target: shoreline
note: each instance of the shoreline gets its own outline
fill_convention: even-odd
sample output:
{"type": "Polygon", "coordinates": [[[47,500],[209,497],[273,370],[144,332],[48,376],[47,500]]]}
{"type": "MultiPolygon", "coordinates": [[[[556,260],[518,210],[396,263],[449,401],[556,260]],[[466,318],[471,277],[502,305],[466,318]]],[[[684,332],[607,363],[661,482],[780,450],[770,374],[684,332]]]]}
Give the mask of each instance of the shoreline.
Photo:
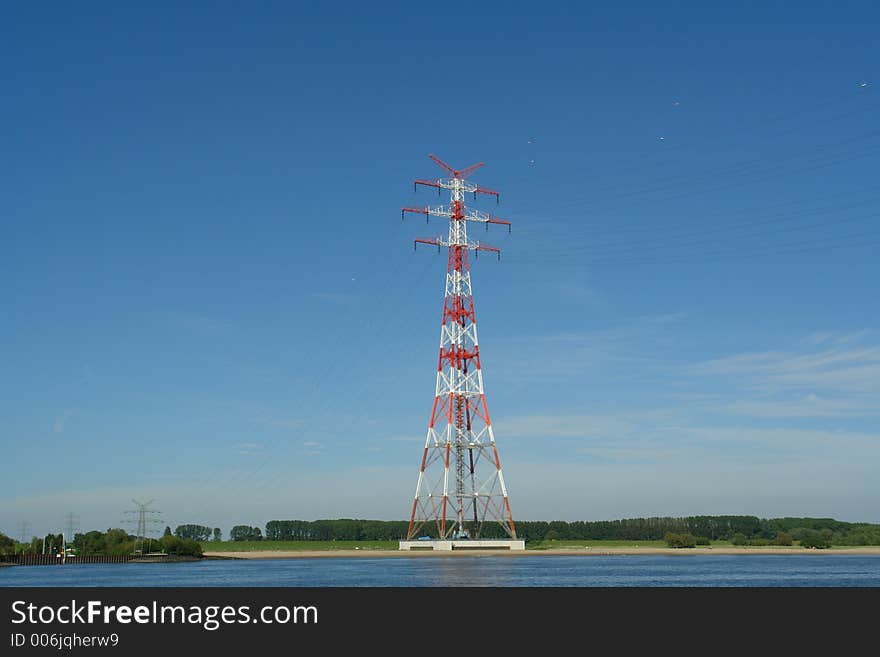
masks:
{"type": "Polygon", "coordinates": [[[462,550],[445,552],[424,550],[407,551],[403,550],[340,549],[336,550],[280,550],[276,551],[204,552],[204,557],[210,559],[220,558],[253,560],[268,559],[325,558],[404,558],[485,556],[502,557],[545,556],[616,556],[661,555],[681,556],[698,555],[764,555],[773,554],[796,555],[880,555],[880,546],[847,548],[815,549],[776,547],[672,548],[653,547],[613,548],[564,548],[516,551],[498,550],[462,550]]]}

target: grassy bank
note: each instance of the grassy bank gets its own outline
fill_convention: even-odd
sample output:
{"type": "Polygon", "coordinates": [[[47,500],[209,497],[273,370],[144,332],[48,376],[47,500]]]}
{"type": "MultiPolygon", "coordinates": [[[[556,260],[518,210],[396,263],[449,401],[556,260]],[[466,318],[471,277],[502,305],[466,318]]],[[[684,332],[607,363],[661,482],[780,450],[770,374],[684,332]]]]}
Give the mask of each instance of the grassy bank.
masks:
{"type": "MultiPolygon", "coordinates": [[[[541,550],[589,548],[593,549],[614,548],[668,548],[667,542],[661,540],[651,541],[600,540],[596,541],[568,540],[551,540],[528,544],[527,549],[541,550]]],[[[796,540],[791,546],[768,545],[736,545],[729,541],[711,541],[708,546],[695,546],[699,548],[731,549],[763,551],[776,549],[785,550],[802,548],[796,540]]],[[[845,550],[857,548],[876,548],[880,546],[850,546],[836,545],[822,550],[845,550]]],[[[684,552],[689,548],[679,548],[684,552]]]]}
{"type": "Polygon", "coordinates": [[[241,552],[264,551],[292,551],[351,550],[355,549],[368,550],[398,550],[398,541],[223,541],[221,542],[201,542],[203,550],[207,552],[241,552]]]}
{"type": "MultiPolygon", "coordinates": [[[[365,550],[398,550],[398,541],[224,541],[222,542],[201,542],[204,551],[210,552],[299,551],[350,550],[356,549],[365,550]]],[[[527,549],[540,550],[578,548],[642,548],[666,547],[666,543],[662,541],[604,540],[590,541],[568,540],[553,540],[527,544],[527,549]]]]}
{"type": "MultiPolygon", "coordinates": [[[[398,541],[224,541],[222,542],[201,542],[204,551],[213,553],[222,552],[305,551],[359,550],[398,550],[398,541]]],[[[657,548],[666,547],[666,543],[662,541],[606,540],[585,541],[578,540],[553,540],[527,544],[527,549],[537,550],[591,548],[597,549],[608,548],[657,548]]]]}
{"type": "Polygon", "coordinates": [[[661,540],[548,540],[550,541],[531,542],[526,545],[527,549],[538,550],[592,548],[598,549],[605,548],[663,548],[667,547],[666,542],[661,540]]]}
{"type": "MultiPolygon", "coordinates": [[[[379,551],[398,550],[398,541],[225,541],[221,542],[201,542],[204,552],[217,553],[258,552],[334,551],[351,550],[379,551]]],[[[640,549],[667,548],[666,542],[659,540],[646,541],[628,540],[552,540],[527,543],[526,549],[538,551],[576,549],[640,549]]],[[[797,544],[787,548],[776,546],[736,546],[727,541],[713,541],[710,546],[699,546],[721,549],[737,548],[744,551],[773,549],[788,550],[799,548],[797,544]]],[[[834,546],[829,550],[846,550],[849,546],[834,546]]],[[[681,552],[687,552],[687,548],[682,548],[681,552]]]]}

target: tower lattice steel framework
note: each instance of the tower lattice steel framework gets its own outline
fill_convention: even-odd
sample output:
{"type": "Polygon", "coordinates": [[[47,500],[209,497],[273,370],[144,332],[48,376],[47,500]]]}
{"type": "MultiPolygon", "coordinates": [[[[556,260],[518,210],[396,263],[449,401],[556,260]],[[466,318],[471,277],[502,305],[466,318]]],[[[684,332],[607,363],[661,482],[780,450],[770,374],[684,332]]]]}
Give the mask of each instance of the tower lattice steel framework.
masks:
{"type": "Polygon", "coordinates": [[[493,252],[500,258],[500,248],[467,239],[468,222],[506,226],[510,231],[510,223],[487,213],[465,207],[464,196],[482,194],[501,198],[498,192],[483,188],[466,180],[474,171],[483,166],[482,162],[457,171],[433,155],[429,155],[451,177],[434,180],[415,180],[414,189],[421,185],[451,192],[450,206],[402,207],[402,218],[411,213],[444,218],[449,221],[447,237],[415,239],[414,246],[426,244],[448,249],[448,259],[435,394],[411,512],[407,538],[412,539],[432,524],[439,539],[479,538],[486,524],[499,523],[508,537],[516,539],[516,532],[484,391],[468,253],[493,252]]]}
{"type": "Polygon", "coordinates": [[[162,512],[148,508],[154,500],[142,503],[134,499],[132,501],[138,509],[134,510],[123,511],[126,515],[133,516],[136,514],[136,520],[132,519],[126,521],[137,525],[137,531],[135,545],[135,552],[143,553],[145,545],[151,544],[152,540],[150,537],[154,526],[159,525],[160,521],[157,516],[162,512]]]}

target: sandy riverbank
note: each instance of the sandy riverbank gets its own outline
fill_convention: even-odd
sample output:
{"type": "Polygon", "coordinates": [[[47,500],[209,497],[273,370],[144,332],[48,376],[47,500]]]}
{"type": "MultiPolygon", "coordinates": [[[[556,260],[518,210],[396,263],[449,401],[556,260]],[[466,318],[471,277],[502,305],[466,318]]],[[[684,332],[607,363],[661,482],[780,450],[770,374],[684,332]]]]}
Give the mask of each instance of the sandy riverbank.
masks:
{"type": "Polygon", "coordinates": [[[880,547],[858,547],[823,550],[777,547],[760,548],[755,547],[694,548],[684,549],[662,548],[622,548],[576,548],[516,551],[481,550],[467,550],[450,552],[350,549],[324,550],[265,551],[229,552],[205,552],[203,556],[210,557],[245,559],[341,558],[418,558],[428,556],[456,557],[461,556],[490,556],[511,557],[552,555],[561,556],[655,555],[672,555],[676,556],[699,555],[752,555],[765,554],[808,555],[880,555],[880,547]]]}

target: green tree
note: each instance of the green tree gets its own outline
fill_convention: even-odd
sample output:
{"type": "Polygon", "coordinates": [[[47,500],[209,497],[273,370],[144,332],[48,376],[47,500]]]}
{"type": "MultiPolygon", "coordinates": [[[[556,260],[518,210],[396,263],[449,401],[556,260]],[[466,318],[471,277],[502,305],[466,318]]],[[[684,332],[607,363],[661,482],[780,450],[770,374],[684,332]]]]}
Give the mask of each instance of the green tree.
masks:
{"type": "Polygon", "coordinates": [[[696,544],[696,538],[690,534],[679,534],[670,532],[665,535],[664,539],[669,547],[674,548],[693,548],[696,544]]]}
{"type": "Polygon", "coordinates": [[[222,533],[220,528],[215,527],[213,530],[213,540],[214,542],[218,542],[222,541],[222,533]]]}
{"type": "Polygon", "coordinates": [[[45,545],[45,550],[47,554],[59,554],[64,543],[62,534],[48,534],[44,537],[43,541],[45,545]]]}
{"type": "Polygon", "coordinates": [[[172,536],[172,532],[170,526],[166,526],[164,531],[163,536],[164,537],[172,536]]]}
{"type": "Polygon", "coordinates": [[[830,529],[829,534],[811,529],[807,529],[802,532],[800,538],[800,545],[806,548],[825,549],[831,547],[831,540],[830,529]]]}
{"type": "Polygon", "coordinates": [[[85,555],[106,554],[105,550],[106,544],[105,539],[105,535],[99,531],[90,531],[84,534],[77,534],[74,541],[77,554],[85,555]]]}
{"type": "Polygon", "coordinates": [[[179,525],[175,530],[174,535],[179,538],[183,539],[187,538],[198,541],[206,541],[210,540],[212,532],[212,528],[196,524],[186,524],[184,525],[179,525]]]}
{"type": "Polygon", "coordinates": [[[16,548],[16,542],[11,538],[0,532],[0,555],[14,555],[16,548]]]}
{"type": "Polygon", "coordinates": [[[545,534],[545,540],[562,540],[571,538],[569,530],[569,524],[563,521],[553,521],[549,523],[548,530],[548,535],[551,531],[556,533],[553,539],[547,539],[545,534]]]}
{"type": "Polygon", "coordinates": [[[185,538],[181,538],[171,535],[167,536],[163,536],[159,541],[162,552],[174,556],[183,556],[202,557],[202,548],[200,544],[193,539],[185,538]]]}
{"type": "MultiPolygon", "coordinates": [[[[230,539],[233,541],[258,541],[262,540],[262,534],[260,528],[243,525],[236,525],[230,531],[230,539]]],[[[322,533],[322,538],[316,540],[332,540],[332,533],[328,529],[322,533]],[[327,536],[330,538],[324,538],[323,536],[327,536]]]]}
{"type": "Polygon", "coordinates": [[[104,554],[116,555],[121,554],[131,554],[135,548],[135,537],[130,536],[125,530],[118,528],[112,528],[107,530],[104,535],[104,554]]]}

